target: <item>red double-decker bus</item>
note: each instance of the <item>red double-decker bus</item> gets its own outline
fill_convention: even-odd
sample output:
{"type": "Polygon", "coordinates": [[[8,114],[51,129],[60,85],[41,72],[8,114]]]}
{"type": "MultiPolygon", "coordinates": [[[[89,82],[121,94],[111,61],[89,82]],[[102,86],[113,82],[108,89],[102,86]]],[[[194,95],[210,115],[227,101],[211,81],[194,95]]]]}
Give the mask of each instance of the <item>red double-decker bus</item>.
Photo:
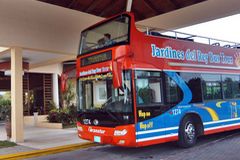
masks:
{"type": "Polygon", "coordinates": [[[81,40],[77,62],[78,120],[77,124],[79,137],[88,140],[104,144],[111,144],[121,146],[134,147],[143,146],[172,141],[178,141],[179,145],[185,147],[190,147],[195,144],[198,136],[240,128],[240,69],[240,52],[238,48],[238,44],[233,43],[219,42],[217,40],[207,39],[208,44],[203,44],[201,38],[194,36],[176,36],[181,34],[176,32],[173,36],[162,30],[157,31],[151,28],[146,30],[138,29],[135,24],[134,17],[131,13],[124,13],[102,21],[84,30],[81,35],[81,40]]]}

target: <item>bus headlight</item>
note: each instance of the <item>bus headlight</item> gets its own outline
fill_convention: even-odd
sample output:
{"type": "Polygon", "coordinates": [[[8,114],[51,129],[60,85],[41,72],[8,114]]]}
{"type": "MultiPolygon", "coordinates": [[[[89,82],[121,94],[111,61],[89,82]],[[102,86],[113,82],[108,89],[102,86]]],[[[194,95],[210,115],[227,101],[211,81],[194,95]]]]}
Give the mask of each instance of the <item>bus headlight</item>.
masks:
{"type": "Polygon", "coordinates": [[[114,136],[123,136],[127,134],[127,130],[125,129],[123,130],[115,130],[114,132],[114,136]]]}
{"type": "Polygon", "coordinates": [[[83,130],[84,129],[80,126],[77,126],[78,131],[81,131],[82,133],[83,130]]]}

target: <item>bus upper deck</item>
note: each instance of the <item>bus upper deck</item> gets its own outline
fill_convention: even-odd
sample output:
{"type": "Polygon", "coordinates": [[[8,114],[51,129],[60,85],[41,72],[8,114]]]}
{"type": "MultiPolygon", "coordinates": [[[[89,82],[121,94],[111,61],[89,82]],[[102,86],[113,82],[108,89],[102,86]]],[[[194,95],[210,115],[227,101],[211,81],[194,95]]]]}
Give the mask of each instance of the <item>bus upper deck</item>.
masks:
{"type": "MultiPolygon", "coordinates": [[[[101,58],[108,56],[104,61],[111,60],[114,62],[118,61],[118,62],[127,57],[131,57],[131,60],[140,62],[149,64],[149,61],[154,66],[158,65],[158,69],[163,69],[163,67],[159,65],[159,61],[154,64],[154,59],[159,58],[165,63],[164,68],[168,65],[169,65],[169,69],[176,69],[176,65],[181,65],[178,63],[187,63],[187,65],[183,65],[183,67],[191,67],[195,68],[194,65],[200,65],[204,68],[203,66],[212,68],[220,66],[218,69],[224,69],[223,65],[227,67],[225,68],[237,66],[233,64],[228,64],[228,60],[232,55],[232,60],[238,57],[238,49],[240,48],[240,44],[234,42],[221,40],[205,37],[160,29],[136,25],[135,27],[134,17],[130,14],[125,13],[119,16],[113,17],[103,22],[88,28],[82,32],[81,43],[79,53],[80,58],[89,56],[89,54],[97,54],[109,48],[112,48],[108,51],[112,54],[102,54],[105,56],[95,56],[95,60],[101,58]],[[167,57],[163,54],[165,53],[170,54],[175,57],[167,57]],[[105,38],[107,34],[109,38],[105,38]],[[157,52],[155,56],[153,52],[157,52]],[[176,56],[181,56],[177,59],[176,56]],[[158,56],[158,52],[161,52],[158,56]]],[[[86,60],[90,61],[94,58],[92,57],[86,60]]],[[[85,68],[84,67],[81,63],[81,68],[85,68]]]]}

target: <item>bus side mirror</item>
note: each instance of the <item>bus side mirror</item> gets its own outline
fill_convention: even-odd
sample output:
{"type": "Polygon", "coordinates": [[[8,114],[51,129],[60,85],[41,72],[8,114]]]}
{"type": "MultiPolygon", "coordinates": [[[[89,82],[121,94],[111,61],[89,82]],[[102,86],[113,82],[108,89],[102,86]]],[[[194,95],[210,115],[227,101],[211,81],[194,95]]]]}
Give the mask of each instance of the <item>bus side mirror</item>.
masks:
{"type": "Polygon", "coordinates": [[[112,69],[114,70],[112,70],[113,74],[113,86],[114,88],[118,88],[122,86],[122,70],[121,66],[122,68],[122,64],[121,62],[113,61],[112,69]]]}

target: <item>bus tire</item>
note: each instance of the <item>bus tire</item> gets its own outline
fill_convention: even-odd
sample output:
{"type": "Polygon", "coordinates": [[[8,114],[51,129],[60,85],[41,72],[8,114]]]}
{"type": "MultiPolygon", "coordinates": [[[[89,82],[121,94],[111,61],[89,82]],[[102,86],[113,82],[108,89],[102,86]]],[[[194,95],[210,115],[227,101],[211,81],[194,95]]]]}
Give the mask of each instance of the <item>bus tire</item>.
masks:
{"type": "Polygon", "coordinates": [[[180,125],[179,130],[179,137],[178,144],[180,147],[187,148],[194,146],[196,142],[197,138],[197,128],[193,120],[190,116],[187,116],[183,118],[180,125]]]}

